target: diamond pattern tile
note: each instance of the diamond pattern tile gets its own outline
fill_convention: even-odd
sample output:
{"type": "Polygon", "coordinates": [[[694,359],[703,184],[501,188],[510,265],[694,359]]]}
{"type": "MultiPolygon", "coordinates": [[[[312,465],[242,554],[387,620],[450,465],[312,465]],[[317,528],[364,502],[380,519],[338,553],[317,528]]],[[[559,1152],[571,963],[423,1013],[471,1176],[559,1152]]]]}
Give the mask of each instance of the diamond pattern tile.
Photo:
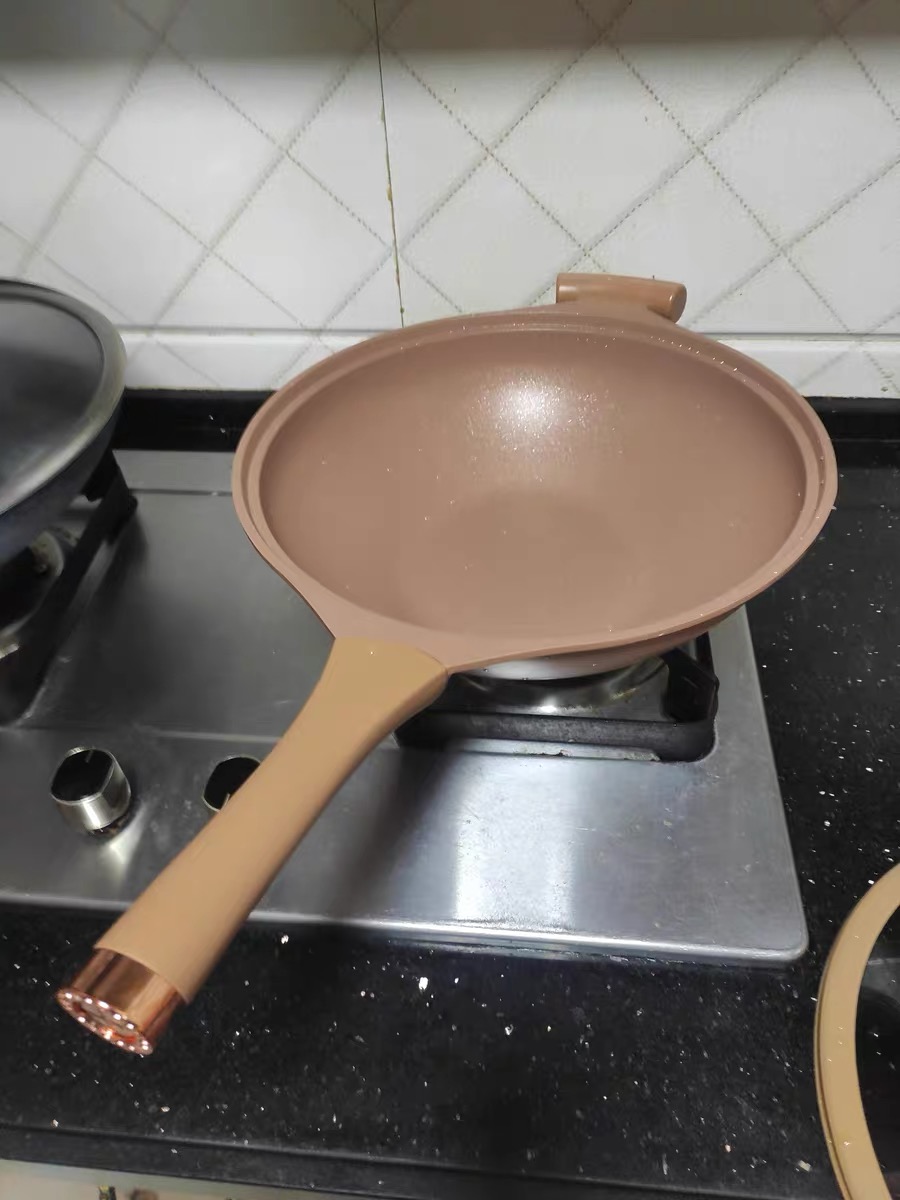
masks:
{"type": "Polygon", "coordinates": [[[82,151],[73,139],[45,118],[19,95],[0,81],[0,160],[4,165],[0,195],[0,220],[14,232],[29,241],[37,237],[58,201],[82,156],[82,151]]]}
{"type": "Polygon", "coordinates": [[[405,258],[401,258],[399,264],[399,279],[404,321],[408,324],[417,322],[435,320],[459,314],[459,309],[430,282],[405,258]]]}
{"type": "Polygon", "coordinates": [[[518,125],[497,151],[499,160],[584,243],[593,242],[623,216],[644,196],[652,192],[664,174],[689,158],[693,148],[661,107],[608,46],[597,46],[586,53],[526,119],[518,125]]]}
{"type": "Polygon", "coordinates": [[[28,281],[57,290],[81,300],[98,310],[115,324],[128,324],[128,317],[106,298],[61,267],[54,261],[43,254],[31,257],[25,276],[28,281]]]}
{"type": "Polygon", "coordinates": [[[819,289],[829,297],[835,309],[850,329],[860,332],[879,326],[900,303],[900,168],[898,164],[878,181],[863,191],[852,204],[845,207],[798,242],[792,256],[819,289]],[[865,238],[858,236],[861,229],[868,230],[865,238]]]}
{"type": "Polygon", "coordinates": [[[157,33],[162,33],[168,29],[175,16],[183,6],[185,0],[122,0],[124,8],[146,26],[157,33]]]}
{"type": "Polygon", "coordinates": [[[419,222],[452,193],[483,158],[483,149],[477,139],[465,130],[448,109],[416,79],[399,58],[386,50],[382,55],[385,119],[390,151],[391,181],[397,235],[401,243],[415,230],[419,222]]]}
{"type": "Polygon", "coordinates": [[[233,334],[226,336],[211,336],[200,334],[175,334],[159,333],[156,340],[158,348],[172,356],[191,371],[199,374],[212,381],[213,386],[229,389],[254,389],[260,387],[274,388],[290,363],[296,360],[298,351],[298,336],[294,334],[288,336],[258,333],[254,334],[233,334]]]}
{"type": "Polygon", "coordinates": [[[41,0],[37,3],[5,3],[0,6],[0,75],[73,136],[87,143],[98,137],[112,111],[124,98],[141,64],[156,42],[153,34],[123,8],[106,0],[41,0]]]}
{"type": "Polygon", "coordinates": [[[269,297],[294,314],[301,325],[320,328],[336,306],[360,285],[367,273],[376,267],[385,250],[381,241],[341,206],[295,163],[285,159],[221,241],[220,255],[269,297]]]}
{"type": "Polygon", "coordinates": [[[169,51],[162,48],[144,72],[113,127],[97,150],[98,157],[176,218],[201,240],[211,238],[245,193],[249,183],[260,176],[273,152],[270,141],[169,51]],[[170,120],[172,112],[178,112],[178,120],[170,120]]]}
{"type": "Polygon", "coordinates": [[[359,335],[347,334],[323,334],[298,339],[298,353],[276,381],[274,386],[280,386],[290,380],[300,371],[310,367],[342,349],[348,348],[361,340],[359,335]]]}
{"type": "Polygon", "coordinates": [[[818,0],[819,6],[824,14],[831,20],[835,27],[843,23],[850,14],[861,6],[861,0],[818,0]]]}
{"type": "Polygon", "coordinates": [[[27,248],[27,243],[10,229],[0,225],[0,275],[13,275],[27,248]]]}
{"type": "Polygon", "coordinates": [[[882,368],[874,355],[865,353],[865,346],[861,343],[856,343],[806,378],[804,388],[809,394],[830,396],[837,395],[878,397],[885,394],[897,395],[896,386],[890,372],[882,368]]]}
{"type": "Polygon", "coordinates": [[[900,147],[897,123],[843,45],[837,39],[829,39],[798,63],[711,143],[707,153],[717,168],[733,185],[776,237],[783,239],[796,235],[821,213],[850,191],[855,182],[875,173],[900,147]]]}
{"type": "MultiPolygon", "coordinates": [[[[865,355],[866,359],[875,365],[885,379],[880,392],[900,398],[900,348],[895,341],[885,342],[867,339],[863,342],[858,343],[865,355]]],[[[854,386],[859,389],[855,394],[862,395],[874,394],[862,388],[858,382],[854,381],[854,386]]]]}
{"type": "Polygon", "coordinates": [[[841,30],[848,48],[896,116],[900,116],[900,63],[897,56],[897,33],[898,21],[896,0],[873,0],[852,12],[841,30]]]}
{"type": "Polygon", "coordinates": [[[725,299],[707,309],[695,323],[698,329],[720,332],[750,331],[754,333],[771,334],[781,333],[788,325],[794,333],[816,335],[824,332],[839,333],[842,327],[839,319],[822,301],[814,290],[784,257],[779,256],[730,293],[725,299]]]}
{"type": "Polygon", "coordinates": [[[45,242],[45,253],[76,278],[107,299],[129,319],[141,325],[151,323],[176,279],[201,255],[201,246],[180,225],[98,161],[93,161],[83,174],[45,242]]]}
{"type": "Polygon", "coordinates": [[[576,244],[492,159],[484,163],[408,244],[404,256],[465,310],[496,309],[516,304],[521,297],[529,295],[562,262],[570,257],[576,244]]]}
{"type": "Polygon", "coordinates": [[[898,307],[887,320],[880,324],[875,332],[879,334],[900,334],[900,304],[898,307]]]}
{"type": "Polygon", "coordinates": [[[517,118],[527,113],[540,95],[595,38],[594,28],[576,4],[507,0],[458,0],[450,1],[414,0],[403,11],[385,39],[438,102],[458,117],[464,126],[485,142],[494,139],[517,118]]]}
{"type": "Polygon", "coordinates": [[[387,247],[392,239],[391,210],[385,170],[386,152],[382,111],[382,95],[375,44],[357,58],[338,86],[322,104],[314,121],[304,128],[290,146],[290,157],[305,167],[330,190],[332,194],[377,235],[387,247]],[[338,147],[346,147],[347,153],[335,152],[338,147]],[[383,187],[373,186],[373,181],[383,181],[383,187]]]}
{"type": "Polygon", "coordinates": [[[826,31],[825,21],[812,1],[773,5],[762,4],[755,0],[641,0],[630,5],[615,29],[615,44],[650,86],[659,102],[693,137],[702,139],[736,114],[771,80],[826,31]]]}
{"type": "Polygon", "coordinates": [[[371,41],[371,33],[339,0],[215,0],[188,0],[174,23],[169,40],[174,48],[198,66],[210,85],[229,98],[263,130],[280,143],[298,125],[313,118],[324,96],[339,80],[357,54],[371,41]]]}
{"type": "Polygon", "coordinates": [[[160,319],[160,326],[202,329],[209,326],[237,331],[261,329],[296,329],[296,319],[260,292],[257,288],[221,259],[214,256],[207,256],[160,319]]]}
{"type": "Polygon", "coordinates": [[[900,2],[896,0],[798,0],[776,6],[738,0],[376,0],[354,0],[45,0],[0,6],[0,271],[15,272],[84,297],[121,324],[132,354],[130,379],[162,386],[269,386],[368,332],[468,310],[550,301],[556,272],[575,268],[683,278],[689,289],[688,319],[757,356],[800,386],[852,395],[897,393],[900,248],[900,2]]]}
{"type": "Polygon", "coordinates": [[[124,340],[128,359],[126,373],[126,386],[148,388],[207,389],[217,386],[213,378],[196,369],[153,336],[126,334],[124,340]]]}
{"type": "Polygon", "coordinates": [[[723,343],[754,359],[783,377],[789,383],[800,391],[804,391],[806,382],[812,374],[848,351],[846,342],[833,341],[771,338],[727,335],[720,339],[723,343]]]}
{"type": "Polygon", "coordinates": [[[397,272],[392,251],[387,247],[377,268],[360,282],[356,290],[350,293],[328,317],[327,326],[333,329],[372,331],[394,328],[400,324],[400,301],[397,278],[397,272]]]}
{"type": "Polygon", "coordinates": [[[622,274],[643,274],[688,281],[688,306],[685,322],[709,300],[766,258],[772,245],[743,205],[723,187],[713,169],[701,158],[695,158],[633,211],[595,248],[594,257],[606,270],[622,274]],[[694,219],[673,220],[672,213],[695,214],[694,219]]]}

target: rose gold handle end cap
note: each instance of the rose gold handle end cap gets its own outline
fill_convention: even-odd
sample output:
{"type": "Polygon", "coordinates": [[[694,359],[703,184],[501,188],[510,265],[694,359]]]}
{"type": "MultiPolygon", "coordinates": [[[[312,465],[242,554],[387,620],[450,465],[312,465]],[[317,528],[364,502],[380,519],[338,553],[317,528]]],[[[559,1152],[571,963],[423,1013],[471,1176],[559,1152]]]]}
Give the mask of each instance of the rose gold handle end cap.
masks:
{"type": "Polygon", "coordinates": [[[62,1008],[87,1029],[120,1049],[143,1056],[152,1053],[175,1011],[185,1001],[175,988],[155,972],[125,955],[102,949],[96,950],[88,963],[69,984],[58,991],[56,997],[62,1008]]]}

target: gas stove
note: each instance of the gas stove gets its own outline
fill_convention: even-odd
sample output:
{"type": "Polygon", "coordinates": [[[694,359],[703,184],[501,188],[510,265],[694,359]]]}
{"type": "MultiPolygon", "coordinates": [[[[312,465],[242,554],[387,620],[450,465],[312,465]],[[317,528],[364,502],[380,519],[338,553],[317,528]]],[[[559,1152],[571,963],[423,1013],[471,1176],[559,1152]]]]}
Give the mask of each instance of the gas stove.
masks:
{"type": "MultiPolygon", "coordinates": [[[[377,748],[339,791],[250,917],[288,930],[331,924],[386,936],[529,953],[643,955],[661,958],[777,963],[796,959],[806,948],[806,930],[745,612],[741,610],[692,645],[609,678],[524,684],[478,676],[454,680],[444,697],[377,748]]],[[[42,682],[24,710],[0,713],[0,903],[113,912],[127,905],[207,820],[269,749],[303,704],[324,665],[331,637],[305,603],[257,557],[237,521],[230,498],[230,455],[186,452],[122,452],[116,456],[138,506],[62,629],[42,682]]]]}

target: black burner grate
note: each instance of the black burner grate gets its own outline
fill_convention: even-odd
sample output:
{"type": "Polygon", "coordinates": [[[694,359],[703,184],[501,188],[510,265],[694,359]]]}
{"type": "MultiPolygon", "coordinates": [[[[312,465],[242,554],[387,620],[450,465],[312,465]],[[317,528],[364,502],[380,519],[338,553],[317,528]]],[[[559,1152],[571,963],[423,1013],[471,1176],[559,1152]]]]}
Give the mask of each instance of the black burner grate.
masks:
{"type": "Polygon", "coordinates": [[[33,578],[28,585],[34,593],[34,603],[24,614],[15,606],[15,621],[0,633],[0,723],[14,720],[26,710],[37,692],[50,659],[65,632],[74,603],[93,566],[98,563],[105,545],[113,541],[134,510],[137,502],[127,486],[111,451],[107,451],[69,512],[60,515],[59,521],[14,563],[16,596],[24,596],[21,571],[32,572],[33,578]],[[46,587],[39,586],[42,576],[48,580],[46,587]]]}
{"type": "Polygon", "coordinates": [[[689,646],[663,654],[658,670],[647,670],[635,688],[586,708],[583,698],[591,693],[591,681],[579,680],[552,685],[552,701],[547,703],[550,690],[545,682],[515,683],[515,703],[506,703],[502,689],[485,688],[476,677],[454,676],[442,696],[430,707],[404,724],[397,732],[397,739],[406,746],[439,747],[464,739],[587,747],[668,761],[695,761],[709,752],[714,744],[718,688],[708,636],[703,635],[689,646]]]}

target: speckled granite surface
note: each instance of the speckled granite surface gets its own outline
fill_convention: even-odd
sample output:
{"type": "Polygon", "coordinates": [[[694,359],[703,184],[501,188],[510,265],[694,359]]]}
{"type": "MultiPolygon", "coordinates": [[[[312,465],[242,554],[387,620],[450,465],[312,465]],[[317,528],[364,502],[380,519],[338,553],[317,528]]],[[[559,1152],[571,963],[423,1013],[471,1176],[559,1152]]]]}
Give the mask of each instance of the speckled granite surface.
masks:
{"type": "Polygon", "coordinates": [[[816,1112],[811,1050],[817,984],[830,941],[856,899],[900,854],[900,605],[892,594],[900,565],[900,462],[892,451],[869,455],[858,446],[842,458],[860,464],[842,467],[839,506],[820,541],[796,571],[751,605],[751,621],[811,937],[810,953],[788,970],[518,959],[449,950],[299,937],[261,930],[243,932],[194,1007],[182,1014],[159,1054],[145,1062],[116,1055],[53,1011],[50,987],[77,963],[102,921],[0,913],[0,1078],[0,1154],[232,1180],[406,1196],[555,1194],[570,1190],[634,1198],[667,1188],[670,1194],[824,1198],[836,1197],[816,1112]]]}

